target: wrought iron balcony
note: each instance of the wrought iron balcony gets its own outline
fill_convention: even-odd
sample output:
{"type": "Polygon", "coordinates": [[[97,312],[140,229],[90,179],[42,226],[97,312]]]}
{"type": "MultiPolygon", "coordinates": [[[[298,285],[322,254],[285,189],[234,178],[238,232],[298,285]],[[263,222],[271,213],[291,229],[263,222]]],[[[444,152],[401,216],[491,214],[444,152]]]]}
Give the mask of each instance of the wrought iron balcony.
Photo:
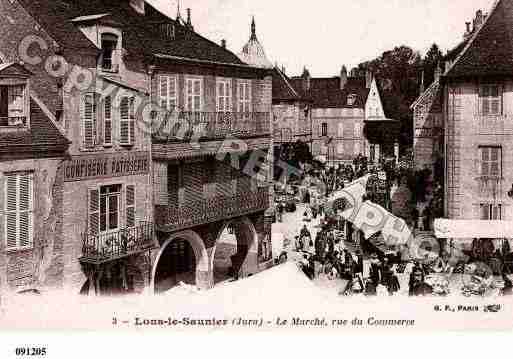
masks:
{"type": "Polygon", "coordinates": [[[261,187],[256,190],[238,194],[230,197],[226,196],[217,196],[206,199],[188,202],[177,206],[156,206],[156,211],[155,213],[157,228],[166,231],[173,231],[188,228],[202,224],[215,222],[225,219],[253,213],[260,211],[265,210],[269,207],[269,187],[261,187]]]}
{"type": "Polygon", "coordinates": [[[5,117],[1,116],[0,119],[0,127],[14,127],[12,128],[21,127],[25,127],[27,124],[27,118],[24,116],[13,116],[5,117]]]}
{"type": "Polygon", "coordinates": [[[83,243],[82,256],[79,261],[83,262],[97,264],[108,262],[142,252],[152,248],[154,244],[154,227],[153,223],[147,222],[141,222],[140,226],[129,228],[121,229],[111,233],[104,233],[96,235],[90,235],[86,233],[82,233],[83,243]]]}
{"type": "Polygon", "coordinates": [[[156,132],[153,139],[159,142],[179,142],[191,140],[191,138],[216,140],[217,139],[223,139],[229,136],[243,138],[265,136],[270,134],[270,112],[165,112],[157,115],[156,122],[156,132]]]}
{"type": "Polygon", "coordinates": [[[500,199],[503,195],[503,184],[502,186],[503,179],[499,176],[480,176],[476,178],[477,182],[478,190],[478,194],[481,199],[489,200],[494,199],[500,199]]]}

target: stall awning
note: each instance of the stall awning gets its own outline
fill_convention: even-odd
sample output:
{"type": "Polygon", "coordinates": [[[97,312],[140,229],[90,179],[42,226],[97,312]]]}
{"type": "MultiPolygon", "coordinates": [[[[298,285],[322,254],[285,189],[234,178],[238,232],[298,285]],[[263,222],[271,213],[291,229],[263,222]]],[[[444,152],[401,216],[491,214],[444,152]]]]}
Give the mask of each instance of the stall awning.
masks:
{"type": "Polygon", "coordinates": [[[451,238],[462,238],[466,239],[471,238],[488,238],[492,239],[497,238],[513,238],[513,221],[495,220],[462,220],[440,219],[436,219],[434,223],[435,237],[444,239],[451,238]]]}

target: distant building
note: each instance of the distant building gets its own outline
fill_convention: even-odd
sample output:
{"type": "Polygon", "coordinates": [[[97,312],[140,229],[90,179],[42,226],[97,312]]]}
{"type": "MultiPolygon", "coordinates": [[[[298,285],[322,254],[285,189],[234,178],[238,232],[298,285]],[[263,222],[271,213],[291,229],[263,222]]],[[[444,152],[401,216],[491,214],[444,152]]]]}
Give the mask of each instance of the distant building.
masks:
{"type": "Polygon", "coordinates": [[[422,169],[426,168],[434,172],[436,164],[441,165],[443,161],[444,147],[443,93],[443,86],[441,82],[442,76],[465,48],[472,37],[482,25],[486,18],[482,11],[478,10],[472,22],[467,22],[462,41],[444,57],[443,62],[439,64],[435,70],[434,82],[424,91],[424,75],[422,76],[421,87],[421,93],[419,97],[410,107],[413,111],[414,133],[414,161],[416,169],[422,169]]]}
{"type": "Polygon", "coordinates": [[[310,100],[304,99],[292,85],[290,79],[285,73],[284,69],[280,69],[275,67],[273,73],[273,137],[275,146],[278,145],[300,141],[305,143],[311,146],[312,134],[311,107],[310,100]]]}
{"type": "Polygon", "coordinates": [[[392,148],[387,154],[382,151],[384,143],[379,140],[368,138],[364,133],[374,133],[376,125],[383,127],[392,127],[397,125],[396,121],[387,119],[385,115],[379,89],[376,80],[369,71],[363,76],[348,76],[347,70],[344,65],[339,76],[328,78],[311,78],[309,71],[305,68],[302,75],[291,79],[291,83],[301,98],[310,103],[311,108],[310,113],[312,124],[312,152],[314,157],[321,156],[333,163],[350,163],[359,154],[366,156],[372,163],[378,163],[380,159],[386,155],[393,156],[395,138],[391,138],[392,148]]]}

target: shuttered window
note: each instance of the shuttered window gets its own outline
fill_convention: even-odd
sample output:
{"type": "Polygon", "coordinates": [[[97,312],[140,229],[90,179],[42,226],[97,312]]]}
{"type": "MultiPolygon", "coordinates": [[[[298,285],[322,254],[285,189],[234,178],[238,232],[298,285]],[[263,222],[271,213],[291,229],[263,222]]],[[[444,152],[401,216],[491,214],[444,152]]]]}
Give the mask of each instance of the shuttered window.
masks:
{"type": "Polygon", "coordinates": [[[135,190],[135,186],[133,185],[127,185],[126,188],[126,227],[129,228],[135,227],[136,223],[136,209],[135,190]]]}
{"type": "Polygon", "coordinates": [[[112,105],[111,96],[107,96],[104,100],[104,146],[108,146],[112,145],[112,105]]]}
{"type": "Polygon", "coordinates": [[[94,93],[88,93],[83,96],[81,104],[81,115],[83,126],[83,144],[85,148],[94,148],[96,144],[97,140],[97,130],[96,132],[97,120],[96,116],[97,108],[96,97],[94,93]]]}
{"type": "Polygon", "coordinates": [[[328,127],[327,123],[322,123],[321,128],[321,136],[327,136],[328,128],[328,127]]]}
{"type": "Polygon", "coordinates": [[[226,79],[218,80],[216,88],[217,88],[217,112],[231,112],[232,100],[232,92],[231,81],[226,79]]]}
{"type": "Polygon", "coordinates": [[[251,112],[251,82],[249,81],[240,81],[238,84],[237,90],[238,100],[238,111],[241,112],[251,112]]]}
{"type": "Polygon", "coordinates": [[[5,228],[6,248],[10,250],[31,248],[33,245],[33,173],[24,172],[22,173],[15,173],[5,174],[5,204],[4,208],[5,218],[5,228]]]}
{"type": "Polygon", "coordinates": [[[480,147],[481,157],[481,176],[494,177],[501,177],[501,147],[480,147]]]}
{"type": "Polygon", "coordinates": [[[202,79],[196,78],[186,78],[186,105],[187,111],[194,112],[198,112],[202,110],[202,98],[203,88],[202,79]]]}
{"type": "Polygon", "coordinates": [[[175,109],[177,105],[177,81],[176,76],[162,75],[159,78],[159,88],[160,106],[164,109],[171,111],[175,109]]]}
{"type": "Polygon", "coordinates": [[[500,204],[480,204],[480,214],[481,220],[501,220],[502,218],[502,205],[500,204]]]}
{"type": "Polygon", "coordinates": [[[487,84],[485,85],[481,85],[480,92],[481,115],[485,116],[490,115],[500,115],[502,112],[502,89],[500,85],[494,84],[487,84]]]}
{"type": "Polygon", "coordinates": [[[99,201],[100,203],[99,196],[99,189],[91,189],[89,192],[89,196],[88,203],[89,201],[88,222],[88,231],[91,236],[96,236],[99,232],[99,206],[100,208],[99,201]]]}
{"type": "Polygon", "coordinates": [[[132,97],[125,96],[121,98],[120,105],[120,144],[125,145],[133,145],[135,138],[135,99],[132,97]]]}

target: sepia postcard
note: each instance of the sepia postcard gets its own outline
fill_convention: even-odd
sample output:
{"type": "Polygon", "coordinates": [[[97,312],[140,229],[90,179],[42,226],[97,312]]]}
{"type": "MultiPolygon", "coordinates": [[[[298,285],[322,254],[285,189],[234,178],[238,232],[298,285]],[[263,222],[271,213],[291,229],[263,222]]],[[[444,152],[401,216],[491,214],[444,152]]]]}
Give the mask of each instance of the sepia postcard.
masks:
{"type": "MultiPolygon", "coordinates": [[[[0,330],[64,330],[154,333],[209,333],[213,331],[338,332],[484,330],[512,330],[513,312],[513,0],[397,0],[281,1],[191,0],[0,0],[0,330]]],[[[13,356],[47,356],[45,346],[19,346],[13,356]]]]}

